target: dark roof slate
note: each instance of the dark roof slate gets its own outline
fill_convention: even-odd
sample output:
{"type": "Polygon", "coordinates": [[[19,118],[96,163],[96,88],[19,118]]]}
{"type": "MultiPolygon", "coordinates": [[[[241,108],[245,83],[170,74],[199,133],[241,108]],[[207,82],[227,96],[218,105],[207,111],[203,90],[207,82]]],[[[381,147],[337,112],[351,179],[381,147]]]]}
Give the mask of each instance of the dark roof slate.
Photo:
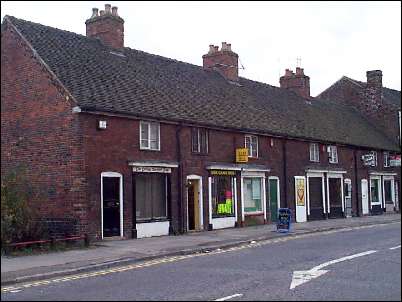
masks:
{"type": "Polygon", "coordinates": [[[231,84],[215,71],[206,71],[202,67],[128,48],[119,51],[123,56],[114,53],[118,52],[103,45],[99,40],[62,30],[7,16],[75,98],[83,109],[121,113],[174,121],[185,121],[202,125],[302,138],[389,150],[398,150],[398,147],[367,123],[365,119],[348,107],[318,99],[309,101],[288,90],[243,78],[239,79],[239,85],[231,84]]]}

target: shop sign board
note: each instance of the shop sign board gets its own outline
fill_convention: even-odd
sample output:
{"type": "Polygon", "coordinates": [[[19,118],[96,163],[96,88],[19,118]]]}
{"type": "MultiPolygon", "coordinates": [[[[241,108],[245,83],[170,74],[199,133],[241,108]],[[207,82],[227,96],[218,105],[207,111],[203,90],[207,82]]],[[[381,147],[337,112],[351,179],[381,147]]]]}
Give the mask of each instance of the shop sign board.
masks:
{"type": "Polygon", "coordinates": [[[290,231],[291,221],[291,209],[287,208],[279,208],[278,211],[277,230],[277,232],[288,232],[290,231]]]}
{"type": "Polygon", "coordinates": [[[163,167],[145,166],[137,166],[133,167],[133,172],[142,173],[171,173],[171,168],[163,167]]]}
{"type": "Polygon", "coordinates": [[[235,171],[227,170],[211,170],[210,173],[213,176],[235,176],[235,171]]]}
{"type": "Polygon", "coordinates": [[[364,154],[366,155],[362,155],[363,164],[366,166],[375,166],[375,158],[374,154],[364,154]]]}
{"type": "Polygon", "coordinates": [[[401,166],[401,155],[390,155],[389,161],[390,165],[390,166],[397,167],[401,166]]]}
{"type": "Polygon", "coordinates": [[[247,163],[248,161],[248,148],[237,148],[236,151],[236,162],[239,163],[247,163]]]}

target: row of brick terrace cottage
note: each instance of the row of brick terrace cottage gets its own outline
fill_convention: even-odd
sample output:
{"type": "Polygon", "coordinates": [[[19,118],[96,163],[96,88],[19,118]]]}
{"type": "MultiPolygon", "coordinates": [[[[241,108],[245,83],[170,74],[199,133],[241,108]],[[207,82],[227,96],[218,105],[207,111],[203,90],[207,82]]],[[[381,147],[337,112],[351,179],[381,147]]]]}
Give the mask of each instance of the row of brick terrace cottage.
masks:
{"type": "Polygon", "coordinates": [[[289,207],[296,222],[319,219],[340,218],[400,211],[400,92],[382,86],[382,73],[378,70],[367,72],[367,84],[344,76],[316,98],[310,96],[310,80],[301,68],[286,71],[278,87],[238,77],[238,57],[229,43],[223,42],[221,47],[210,45],[208,53],[202,56],[202,67],[124,47],[124,21],[118,14],[118,9],[107,4],[104,10],[93,9],[92,15],[86,22],[87,36],[80,35],[8,16],[3,19],[1,35],[1,172],[3,176],[21,164],[27,169],[30,182],[41,192],[40,197],[30,201],[30,205],[38,209],[41,217],[61,233],[73,226],[76,233],[87,233],[98,239],[115,236],[137,238],[269,223],[276,221],[278,208],[289,207]]]}

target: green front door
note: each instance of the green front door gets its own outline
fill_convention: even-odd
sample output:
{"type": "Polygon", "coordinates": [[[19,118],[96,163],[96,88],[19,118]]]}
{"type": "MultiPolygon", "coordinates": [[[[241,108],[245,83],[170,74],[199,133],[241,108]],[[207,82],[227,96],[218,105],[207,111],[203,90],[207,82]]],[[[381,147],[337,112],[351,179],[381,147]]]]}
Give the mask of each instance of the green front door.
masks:
{"type": "Polygon", "coordinates": [[[269,194],[270,206],[271,220],[272,222],[276,222],[277,221],[278,201],[278,189],[277,191],[278,185],[278,180],[276,179],[269,179],[269,194]]]}

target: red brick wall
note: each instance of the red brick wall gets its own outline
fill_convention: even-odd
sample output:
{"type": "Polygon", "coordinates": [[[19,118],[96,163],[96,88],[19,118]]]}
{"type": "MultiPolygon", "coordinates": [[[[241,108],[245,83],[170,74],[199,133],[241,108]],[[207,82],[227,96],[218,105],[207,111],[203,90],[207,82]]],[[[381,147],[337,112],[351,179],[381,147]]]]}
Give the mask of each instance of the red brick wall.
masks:
{"type": "MultiPolygon", "coordinates": [[[[129,161],[163,160],[166,161],[177,161],[176,146],[176,125],[163,124],[160,129],[161,145],[161,151],[140,150],[139,139],[139,121],[125,118],[100,116],[89,114],[82,114],[86,165],[86,174],[88,178],[88,188],[89,192],[88,203],[88,215],[91,222],[90,229],[99,239],[101,235],[101,227],[100,184],[102,172],[117,172],[123,174],[124,222],[124,236],[131,239],[133,204],[132,175],[132,169],[128,166],[129,161]],[[107,120],[107,130],[97,130],[97,119],[107,120]]],[[[172,168],[171,181],[172,179],[172,195],[171,200],[173,208],[172,214],[174,226],[174,230],[178,231],[179,202],[177,190],[177,186],[178,168],[172,168]]]]}
{"type": "Polygon", "coordinates": [[[81,221],[79,231],[86,232],[86,184],[84,170],[82,139],[78,115],[72,113],[72,106],[68,100],[62,88],[58,86],[46,69],[33,54],[31,50],[9,24],[2,30],[1,43],[1,174],[5,175],[19,165],[26,167],[29,181],[33,186],[35,191],[40,193],[40,197],[29,201],[31,206],[39,210],[40,214],[46,218],[77,218],[81,221]]]}

